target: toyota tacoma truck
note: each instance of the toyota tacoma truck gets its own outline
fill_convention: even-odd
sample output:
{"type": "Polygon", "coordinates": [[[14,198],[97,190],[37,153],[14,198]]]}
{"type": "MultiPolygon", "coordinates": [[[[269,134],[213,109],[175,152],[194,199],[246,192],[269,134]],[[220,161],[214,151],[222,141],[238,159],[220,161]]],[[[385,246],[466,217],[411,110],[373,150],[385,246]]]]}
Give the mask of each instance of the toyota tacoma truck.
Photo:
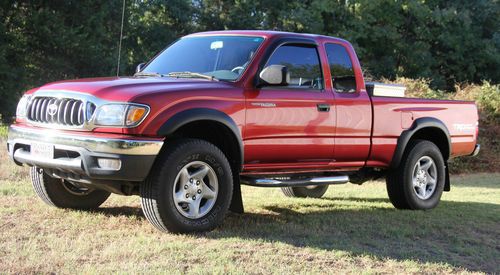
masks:
{"type": "Polygon", "coordinates": [[[30,166],[32,184],[36,193],[45,203],[59,208],[90,209],[99,207],[112,193],[124,195],[139,195],[145,217],[159,230],[173,232],[193,232],[210,230],[221,224],[228,210],[243,213],[243,205],[240,186],[281,187],[285,196],[320,198],[330,185],[350,182],[358,184],[374,178],[385,177],[388,196],[397,209],[426,210],[437,206],[443,191],[451,190],[447,164],[451,158],[478,154],[478,114],[475,102],[406,98],[377,83],[365,84],[359,61],[351,44],[344,40],[327,36],[268,31],[219,31],[192,34],[178,39],[147,63],[138,65],[134,76],[81,79],[51,83],[26,92],[18,103],[15,123],[10,126],[7,144],[9,155],[16,164],[30,166]]]}

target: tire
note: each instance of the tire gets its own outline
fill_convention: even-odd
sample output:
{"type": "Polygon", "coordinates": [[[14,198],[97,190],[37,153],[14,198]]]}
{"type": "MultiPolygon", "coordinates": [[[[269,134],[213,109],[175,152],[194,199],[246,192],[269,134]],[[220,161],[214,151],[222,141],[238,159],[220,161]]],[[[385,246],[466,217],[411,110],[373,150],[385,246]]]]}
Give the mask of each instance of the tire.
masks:
{"type": "Polygon", "coordinates": [[[46,174],[41,168],[35,167],[31,167],[30,172],[31,179],[34,190],[38,197],[42,199],[46,204],[60,208],[78,209],[85,210],[89,210],[97,208],[106,201],[110,194],[109,192],[103,190],[82,188],[84,187],[78,187],[65,180],[54,178],[46,174]]]}
{"type": "Polygon", "coordinates": [[[403,156],[402,161],[396,169],[389,171],[386,181],[387,190],[390,200],[394,206],[399,209],[405,209],[420,210],[431,209],[437,206],[440,200],[445,184],[445,163],[442,155],[438,147],[432,142],[425,140],[414,140],[409,143],[408,147],[403,156]]]}
{"type": "Polygon", "coordinates": [[[326,192],[329,186],[327,185],[319,185],[321,186],[299,187],[282,187],[281,189],[285,196],[289,197],[314,198],[321,198],[326,192]]]}
{"type": "Polygon", "coordinates": [[[231,201],[233,189],[233,176],[228,160],[222,151],[212,144],[202,140],[194,139],[185,139],[172,142],[160,156],[149,176],[140,187],[142,209],[147,219],[159,230],[177,233],[202,232],[211,230],[221,224],[228,210],[231,201]]]}

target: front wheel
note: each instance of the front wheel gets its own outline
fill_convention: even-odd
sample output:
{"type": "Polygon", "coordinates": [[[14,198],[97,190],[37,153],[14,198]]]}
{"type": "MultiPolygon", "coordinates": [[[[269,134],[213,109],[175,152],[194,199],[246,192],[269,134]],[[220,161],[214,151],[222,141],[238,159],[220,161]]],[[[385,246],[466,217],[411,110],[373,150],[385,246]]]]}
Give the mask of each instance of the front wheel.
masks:
{"type": "Polygon", "coordinates": [[[222,151],[212,144],[202,140],[192,139],[173,141],[157,161],[149,177],[140,187],[142,209],[147,219],[157,228],[162,231],[168,231],[178,233],[197,232],[210,230],[221,224],[230,204],[233,189],[232,172],[228,161],[222,151]]]}
{"type": "Polygon", "coordinates": [[[397,168],[389,172],[386,182],[389,197],[392,203],[396,208],[403,209],[411,209],[416,210],[431,209],[437,206],[440,200],[445,184],[445,163],[442,155],[439,149],[434,143],[424,140],[415,140],[410,143],[401,163],[397,168]]]}

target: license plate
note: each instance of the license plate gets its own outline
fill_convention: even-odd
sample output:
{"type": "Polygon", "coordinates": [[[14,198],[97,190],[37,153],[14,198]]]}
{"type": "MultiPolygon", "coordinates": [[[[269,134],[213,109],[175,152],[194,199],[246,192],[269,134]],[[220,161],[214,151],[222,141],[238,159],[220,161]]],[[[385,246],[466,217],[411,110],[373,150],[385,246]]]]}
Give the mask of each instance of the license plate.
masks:
{"type": "Polygon", "coordinates": [[[42,143],[32,143],[31,146],[31,155],[34,156],[42,158],[47,158],[52,159],[54,156],[54,147],[52,144],[42,143]]]}

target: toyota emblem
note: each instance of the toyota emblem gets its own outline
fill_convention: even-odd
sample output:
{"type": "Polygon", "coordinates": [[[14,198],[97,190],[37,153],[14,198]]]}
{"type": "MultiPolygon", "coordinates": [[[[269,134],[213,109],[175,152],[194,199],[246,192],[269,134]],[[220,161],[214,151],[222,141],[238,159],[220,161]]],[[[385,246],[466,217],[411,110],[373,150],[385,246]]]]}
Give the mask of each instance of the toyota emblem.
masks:
{"type": "Polygon", "coordinates": [[[50,104],[48,107],[48,113],[50,116],[54,116],[57,113],[58,107],[56,104],[50,104]]]}

